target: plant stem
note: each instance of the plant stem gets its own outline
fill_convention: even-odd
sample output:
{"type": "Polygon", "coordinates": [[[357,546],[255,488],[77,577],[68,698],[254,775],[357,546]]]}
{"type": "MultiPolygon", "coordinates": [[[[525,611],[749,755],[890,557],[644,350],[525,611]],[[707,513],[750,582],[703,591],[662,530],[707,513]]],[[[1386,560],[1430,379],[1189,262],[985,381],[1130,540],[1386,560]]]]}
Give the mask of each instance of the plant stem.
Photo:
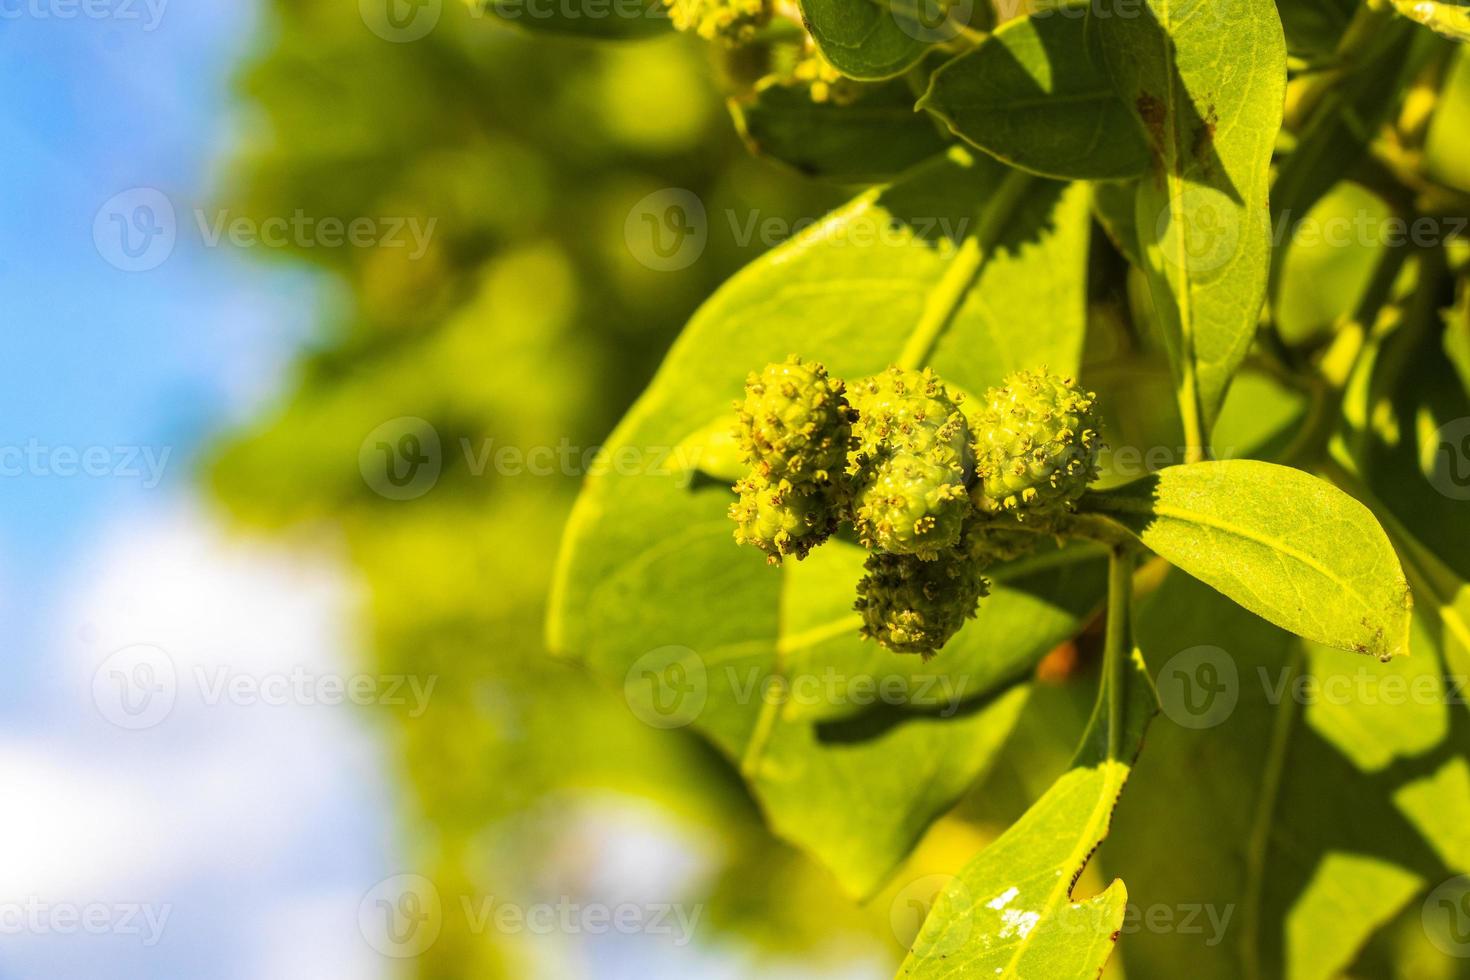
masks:
{"type": "Polygon", "coordinates": [[[1127,682],[1128,659],[1131,654],[1130,626],[1129,621],[1132,595],[1134,562],[1132,551],[1119,547],[1113,549],[1110,556],[1104,651],[1103,682],[1107,700],[1107,758],[1118,759],[1123,753],[1124,696],[1127,682]]]}
{"type": "Polygon", "coordinates": [[[1021,171],[1012,169],[986,199],[979,212],[979,221],[974,233],[965,238],[937,286],[930,295],[920,320],[898,359],[898,364],[904,368],[917,369],[929,361],[940,338],[958,313],[979,275],[985,261],[1018,207],[1035,178],[1021,171]]]}

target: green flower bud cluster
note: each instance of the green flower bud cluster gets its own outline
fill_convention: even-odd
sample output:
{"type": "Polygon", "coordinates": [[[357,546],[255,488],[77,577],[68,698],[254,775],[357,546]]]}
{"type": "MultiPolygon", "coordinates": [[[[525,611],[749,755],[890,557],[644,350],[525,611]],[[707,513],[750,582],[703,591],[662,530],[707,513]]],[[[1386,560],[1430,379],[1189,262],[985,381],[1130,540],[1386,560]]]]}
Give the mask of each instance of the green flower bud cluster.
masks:
{"type": "Polygon", "coordinates": [[[861,634],[898,653],[917,653],[928,658],[954,636],[969,618],[976,617],[979,601],[989,592],[989,582],[982,573],[988,562],[974,559],[962,551],[951,548],[928,562],[915,556],[874,552],[865,560],[865,577],[859,582],[856,609],[862,616],[861,634]]]}
{"type": "Polygon", "coordinates": [[[1098,474],[1097,457],[1101,447],[1095,395],[1080,388],[1072,381],[1041,371],[1020,371],[1010,377],[1002,387],[990,389],[975,423],[976,480],[971,496],[977,509],[988,514],[1004,514],[1051,529],[1061,515],[1066,514],[1098,474]]]}
{"type": "Polygon", "coordinates": [[[865,548],[935,560],[940,551],[957,544],[970,508],[967,485],[974,472],[969,427],[959,405],[932,371],[891,370],[857,384],[852,395],[858,419],[853,428],[854,450],[848,471],[854,490],[853,523],[865,548]]]}
{"type": "Polygon", "coordinates": [[[820,366],[792,357],[749,378],[738,430],[750,473],[734,487],[740,500],[731,506],[737,541],[758,546],[774,564],[786,555],[802,558],[846,521],[869,552],[855,607],[862,617],[861,634],[895,651],[933,655],[973,616],[990,586],[983,573],[991,563],[1026,555],[1046,534],[1053,534],[1097,472],[1098,426],[1094,395],[1047,371],[1020,371],[986,394],[983,404],[969,417],[962,409],[962,395],[950,392],[934,372],[894,368],[854,383],[850,392],[820,366]]]}
{"type": "Polygon", "coordinates": [[[731,506],[730,515],[736,523],[736,541],[760,548],[774,564],[787,555],[803,559],[810,549],[826,540],[838,525],[845,489],[841,478],[847,461],[853,417],[842,381],[829,378],[822,364],[805,364],[795,354],[784,362],[772,364],[747,379],[745,401],[736,404],[740,420],[736,430],[750,474],[734,486],[740,500],[731,506]]]}
{"type": "Polygon", "coordinates": [[[693,32],[708,40],[721,42],[733,47],[750,41],[758,30],[769,22],[772,12],[770,0],[665,0],[675,27],[680,31],[693,32]]]}

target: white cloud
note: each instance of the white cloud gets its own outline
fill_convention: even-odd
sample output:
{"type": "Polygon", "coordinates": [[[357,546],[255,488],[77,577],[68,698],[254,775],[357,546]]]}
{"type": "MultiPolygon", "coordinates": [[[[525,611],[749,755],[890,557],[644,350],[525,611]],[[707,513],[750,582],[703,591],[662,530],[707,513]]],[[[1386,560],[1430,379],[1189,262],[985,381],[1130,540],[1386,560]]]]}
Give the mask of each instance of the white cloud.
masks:
{"type": "MultiPolygon", "coordinates": [[[[75,902],[147,902],[175,907],[156,964],[179,963],[179,951],[196,947],[209,961],[185,964],[190,975],[230,976],[229,963],[244,976],[288,976],[282,968],[257,973],[258,964],[311,963],[306,975],[370,977],[383,972],[356,930],[356,907],[363,891],[394,863],[387,851],[389,798],[372,707],[322,702],[320,687],[260,686],[268,678],[344,679],[359,671],[350,626],[358,597],[335,566],[320,558],[229,538],[198,509],[183,506],[155,519],[132,521],[104,537],[54,608],[51,649],[27,651],[54,667],[52,686],[25,738],[0,742],[0,780],[7,802],[0,810],[0,903],[35,899],[75,902]],[[172,707],[143,728],[120,727],[105,706],[111,678],[93,690],[98,669],[116,651],[140,643],[164,651],[176,688],[172,707]],[[255,693],[243,698],[207,689],[222,675],[255,693]],[[278,924],[273,928],[238,928],[254,921],[278,924]],[[240,948],[218,949],[220,934],[240,948]]],[[[6,936],[19,962],[45,963],[61,937],[6,936]]],[[[120,961],[110,976],[167,975],[153,968],[132,973],[120,961]]]]}

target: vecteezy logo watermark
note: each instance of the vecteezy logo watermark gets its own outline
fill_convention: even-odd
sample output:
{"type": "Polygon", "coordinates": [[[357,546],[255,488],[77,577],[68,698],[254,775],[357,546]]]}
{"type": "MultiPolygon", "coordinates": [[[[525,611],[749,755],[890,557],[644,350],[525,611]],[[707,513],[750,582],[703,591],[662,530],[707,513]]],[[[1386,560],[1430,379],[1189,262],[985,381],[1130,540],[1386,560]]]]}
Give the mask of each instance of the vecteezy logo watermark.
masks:
{"type": "Polygon", "coordinates": [[[408,249],[407,256],[411,261],[417,261],[427,254],[438,222],[437,218],[359,216],[348,220],[333,216],[315,217],[298,208],[289,216],[275,216],[259,219],[246,216],[233,216],[227,208],[208,215],[201,209],[194,209],[195,222],[204,246],[216,248],[224,241],[239,249],[263,247],[278,249],[291,247],[303,249],[352,247],[357,248],[408,249]]]}
{"type": "Polygon", "coordinates": [[[1196,274],[1210,272],[1220,268],[1234,259],[1238,251],[1242,229],[1238,210],[1225,194],[1211,187],[1190,183],[1173,196],[1169,207],[1162,209],[1157,219],[1156,236],[1161,245],[1160,252],[1165,261],[1196,274]]]}
{"type": "MultiPolygon", "coordinates": [[[[298,208],[292,214],[259,218],[233,214],[226,208],[209,213],[197,207],[191,211],[201,246],[212,249],[227,244],[235,248],[308,249],[322,248],[403,249],[411,261],[422,259],[428,252],[439,219],[410,216],[360,216],[347,219],[334,216],[315,217],[298,208]]],[[[124,272],[145,272],[161,266],[174,252],[180,230],[174,205],[168,196],[156,189],[144,187],[124,191],[105,202],[94,217],[93,235],[95,247],[105,261],[124,272]]]]}
{"type": "MultiPolygon", "coordinates": [[[[671,16],[670,8],[658,0],[493,0],[494,16],[509,21],[525,20],[534,21],[554,20],[561,22],[616,20],[669,20],[671,16]]],[[[492,2],[482,2],[471,7],[472,17],[483,17],[492,2]]]]}
{"type": "Polygon", "coordinates": [[[699,717],[707,703],[709,686],[705,661],[693,650],[685,646],[671,645],[655,649],[638,658],[631,666],[625,676],[624,689],[625,700],[635,717],[655,728],[669,729],[687,726],[699,717]]]}
{"type": "Polygon", "coordinates": [[[139,730],[153,727],[165,719],[173,709],[177,693],[177,672],[172,658],[162,648],[149,644],[136,644],[116,651],[107,657],[94,674],[92,686],[93,701],[99,712],[105,719],[121,728],[139,730]]]}
{"type": "Polygon", "coordinates": [[[1156,681],[1163,713],[1181,727],[1196,729],[1210,728],[1222,723],[1232,714],[1240,696],[1238,670],[1232,657],[1222,648],[1206,645],[1186,649],[1176,654],[1165,663],[1156,681]]]}
{"type": "Polygon", "coordinates": [[[0,478],[15,478],[28,477],[69,479],[79,477],[139,480],[145,489],[153,489],[160,484],[172,450],[169,446],[102,446],[46,445],[33,438],[22,445],[0,445],[0,478]]]}
{"type": "Polygon", "coordinates": [[[1128,903],[1125,907],[1123,923],[1120,931],[1127,936],[1138,933],[1190,935],[1203,936],[1203,946],[1212,947],[1219,945],[1224,939],[1235,910],[1235,904],[1220,906],[1208,903],[1181,903],[1174,905],[1159,903],[1144,906],[1128,903]]]}
{"type": "Polygon", "coordinates": [[[175,211],[169,198],[156,188],[140,187],[117,194],[102,205],[94,218],[93,241],[100,256],[110,264],[124,272],[145,272],[158,267],[170,257],[175,247],[177,232],[175,211]]]}
{"type": "Polygon", "coordinates": [[[80,18],[90,20],[107,20],[121,22],[142,21],[142,31],[150,33],[158,28],[169,0],[0,0],[0,20],[53,20],[68,21],[80,18]]]}
{"type": "Polygon", "coordinates": [[[438,938],[443,922],[443,908],[438,890],[429,879],[417,874],[400,874],[381,881],[366,893],[359,904],[358,923],[362,935],[373,949],[383,955],[395,958],[416,957],[429,949],[438,938]]]}
{"type": "Polygon", "coordinates": [[[626,244],[637,261],[654,271],[675,271],[688,268],[702,256],[708,242],[708,221],[703,203],[692,191],[675,188],[666,188],[647,195],[635,204],[627,216],[624,229],[626,244]]]}
{"type": "Polygon", "coordinates": [[[152,948],[160,941],[172,910],[172,904],[155,905],[143,903],[71,902],[47,902],[31,896],[23,901],[0,902],[0,935],[73,935],[79,932],[95,935],[132,936],[141,937],[141,945],[152,948]]]}
{"type": "Polygon", "coordinates": [[[359,452],[359,468],[366,485],[384,498],[402,501],[421,497],[434,487],[442,470],[442,450],[437,430],[423,418],[404,416],[387,421],[373,429],[362,442],[359,452]]]}
{"type": "Polygon", "coordinates": [[[359,13],[365,25],[379,38],[394,43],[406,43],[419,40],[428,35],[438,23],[442,12],[443,0],[359,0],[359,13]]]}
{"type": "Polygon", "coordinates": [[[409,718],[418,719],[426,711],[439,675],[373,674],[360,673],[348,676],[310,671],[298,665],[289,671],[258,674],[237,673],[227,666],[205,667],[196,665],[193,674],[203,705],[215,706],[225,703],[237,706],[336,706],[349,703],[359,706],[407,707],[409,718]]]}
{"type": "Polygon", "coordinates": [[[517,477],[528,475],[533,477],[602,475],[610,472],[620,476],[636,476],[675,477],[686,487],[696,471],[702,447],[622,445],[613,449],[599,445],[584,447],[572,444],[568,438],[562,438],[556,446],[540,445],[525,447],[507,444],[497,446],[493,438],[484,439],[477,448],[468,438],[461,437],[460,443],[467,469],[473,476],[481,477],[493,463],[494,471],[502,476],[517,477]]]}
{"type": "Polygon", "coordinates": [[[1432,446],[1434,453],[1430,482],[1440,494],[1455,500],[1470,500],[1470,417],[1463,417],[1444,424],[1435,434],[1432,446]]]}
{"type": "Polygon", "coordinates": [[[944,43],[957,37],[970,23],[974,10],[974,0],[895,0],[889,6],[890,13],[900,30],[914,39],[927,43],[944,43]]]}
{"type": "Polygon", "coordinates": [[[898,891],[890,904],[889,921],[894,936],[902,947],[922,956],[944,956],[957,951],[969,936],[972,920],[968,915],[955,916],[941,929],[933,925],[926,931],[923,926],[943,893],[949,892],[952,906],[960,910],[973,907],[969,891],[962,880],[950,874],[931,874],[913,880],[898,891]]]}
{"type": "Polygon", "coordinates": [[[704,907],[662,902],[645,904],[625,902],[615,904],[576,901],[568,896],[561,896],[554,902],[547,901],[526,903],[498,900],[493,896],[474,898],[462,895],[460,901],[470,932],[477,935],[492,931],[508,935],[528,933],[535,935],[602,935],[612,932],[624,935],[666,935],[672,937],[673,945],[683,947],[691,941],[704,907]]]}
{"type": "Polygon", "coordinates": [[[713,679],[718,681],[718,688],[733,704],[748,705],[756,703],[801,709],[843,705],[865,708],[879,704],[924,708],[945,719],[953,717],[962,707],[971,678],[968,674],[846,674],[829,665],[822,670],[776,674],[755,665],[744,669],[728,664],[712,672],[696,651],[684,646],[672,645],[654,649],[635,660],[625,675],[624,697],[634,716],[656,728],[684,727],[696,721],[706,706],[713,679]]]}
{"type": "MultiPolygon", "coordinates": [[[[197,665],[182,678],[191,681],[202,706],[214,707],[227,704],[239,707],[334,706],[344,705],[406,707],[410,718],[419,718],[426,711],[438,680],[438,675],[373,674],[361,673],[349,675],[314,671],[299,666],[283,671],[256,673],[239,672],[226,665],[197,665]]],[[[92,688],[93,702],[103,718],[122,728],[137,730],[155,727],[169,717],[178,700],[181,676],[170,654],[153,644],[137,644],[119,650],[108,656],[94,674],[92,688]]]]}
{"type": "Polygon", "coordinates": [[[1462,875],[1442,883],[1430,892],[1421,909],[1421,922],[1427,937],[1436,948],[1446,955],[1462,958],[1470,957],[1470,876],[1462,875]]]}
{"type": "Polygon", "coordinates": [[[465,928],[470,934],[603,935],[609,933],[671,936],[676,947],[691,943],[704,906],[687,906],[677,903],[583,902],[564,895],[553,901],[522,902],[501,900],[494,896],[460,895],[457,902],[445,902],[434,882],[419,874],[398,874],[376,884],[363,896],[358,909],[359,930],[372,949],[392,958],[410,958],[426,952],[439,937],[446,919],[452,914],[462,915],[465,928]]]}

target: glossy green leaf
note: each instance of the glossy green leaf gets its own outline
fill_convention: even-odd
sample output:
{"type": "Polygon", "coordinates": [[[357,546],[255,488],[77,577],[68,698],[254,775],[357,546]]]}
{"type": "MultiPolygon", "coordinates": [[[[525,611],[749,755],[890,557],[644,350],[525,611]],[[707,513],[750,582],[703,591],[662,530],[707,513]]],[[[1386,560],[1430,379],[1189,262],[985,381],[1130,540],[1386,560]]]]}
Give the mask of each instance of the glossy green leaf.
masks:
{"type": "Polygon", "coordinates": [[[854,103],[815,102],[807,91],[792,86],[768,85],[730,103],[738,128],[752,152],[779,160],[804,174],[856,181],[887,180],[912,166],[941,152],[949,141],[932,119],[914,111],[915,98],[906,81],[898,80],[863,91],[854,103]]]}
{"type": "Polygon", "coordinates": [[[1424,161],[1427,172],[1437,180],[1461,190],[1470,190],[1470,55],[1462,46],[1452,57],[1425,140],[1424,161]]]}
{"type": "Polygon", "coordinates": [[[1183,962],[1199,980],[1232,980],[1245,976],[1285,980],[1325,980],[1342,976],[1370,935],[1425,890],[1464,870],[1470,854],[1464,829],[1470,819],[1470,767],[1463,761],[1470,735],[1451,702],[1460,697],[1423,626],[1416,627],[1415,656],[1386,663],[1345,659],[1334,650],[1303,644],[1180,573],[1173,573],[1139,611],[1139,641],[1154,669],[1163,707],[1099,856],[1105,870],[1128,875],[1131,911],[1119,947],[1129,976],[1171,976],[1183,962]]]}
{"type": "Polygon", "coordinates": [[[873,0],[799,0],[804,22],[823,57],[842,74],[858,79],[873,80],[894,77],[915,65],[934,42],[954,36],[952,32],[926,26],[923,18],[905,11],[904,6],[873,0]]]}
{"type": "Polygon", "coordinates": [[[1103,66],[1095,64],[1086,37],[1086,7],[1063,7],[1006,22],[973,51],[943,65],[932,77],[929,90],[919,104],[944,120],[959,137],[1000,159],[1025,170],[1057,178],[1118,179],[1136,176],[1148,170],[1149,149],[1127,106],[1115,95],[1103,66]]]}
{"type": "MultiPolygon", "coordinates": [[[[1036,658],[1076,630],[1103,594],[1101,560],[1089,549],[1042,553],[1020,567],[996,571],[996,589],[983,608],[994,628],[968,627],[931,663],[892,654],[859,639],[851,606],[861,562],[858,547],[833,540],[802,561],[771,569],[754,550],[736,547],[725,511],[732,497],[726,483],[665,468],[613,466],[588,478],[569,525],[550,613],[550,646],[624,688],[633,711],[656,724],[691,724],[739,764],[772,827],[825,862],[852,893],[870,894],[983,769],[1021,706],[1016,684],[1036,658]]],[[[980,392],[1020,366],[1043,364],[1074,371],[1082,351],[1088,218],[1085,188],[1020,176],[995,161],[956,150],[892,186],[870,191],[736,275],[698,311],[653,382],[607,442],[607,458],[652,458],[657,446],[678,446],[698,458],[700,440],[715,439],[748,371],[793,352],[824,361],[836,377],[865,377],[896,361],[931,364],[959,387],[980,392]]]]}
{"type": "Polygon", "coordinates": [[[1464,4],[1437,0],[1394,0],[1394,7],[1402,15],[1453,41],[1470,42],[1470,7],[1464,4]]]}
{"type": "Polygon", "coordinates": [[[1117,880],[1097,896],[1079,900],[1072,895],[1078,877],[1108,831],[1110,820],[1158,703],[1141,656],[1132,648],[1126,612],[1131,585],[1126,563],[1121,563],[1114,587],[1125,593],[1109,625],[1109,646],[1116,644],[1116,670],[1105,671],[1096,709],[1071,767],[1024,815],[965,868],[941,893],[898,976],[935,979],[956,977],[1045,978],[1088,980],[1099,976],[1114,947],[1124,916],[1128,890],[1117,880]]]}
{"type": "MultiPolygon", "coordinates": [[[[1356,184],[1343,183],[1332,189],[1313,206],[1304,223],[1296,224],[1292,234],[1272,256],[1279,257],[1281,285],[1275,303],[1275,325],[1284,342],[1292,346],[1326,338],[1339,324],[1355,316],[1359,302],[1367,291],[1385,247],[1380,231],[1391,212],[1384,202],[1356,184]]],[[[1283,236],[1287,226],[1280,225],[1283,236]]]]}
{"type": "Polygon", "coordinates": [[[1087,496],[1083,507],[1108,514],[1128,528],[1157,554],[1279,627],[1326,645],[1383,658],[1406,654],[1411,603],[1408,585],[1391,543],[1370,510],[1331,484],[1296,469],[1251,460],[1233,460],[1171,467],[1122,487],[1087,496]]]}
{"type": "Polygon", "coordinates": [[[1281,118],[1286,77],[1286,49],[1273,0],[1144,0],[1139,16],[1096,18],[1105,61],[1117,91],[1134,114],[1154,154],[1151,178],[1140,181],[1135,214],[1155,306],[1174,362],[1186,434],[1193,445],[1205,445],[1230,380],[1252,341],[1266,289],[1270,246],[1267,206],[1269,170],[1281,118]]]}

